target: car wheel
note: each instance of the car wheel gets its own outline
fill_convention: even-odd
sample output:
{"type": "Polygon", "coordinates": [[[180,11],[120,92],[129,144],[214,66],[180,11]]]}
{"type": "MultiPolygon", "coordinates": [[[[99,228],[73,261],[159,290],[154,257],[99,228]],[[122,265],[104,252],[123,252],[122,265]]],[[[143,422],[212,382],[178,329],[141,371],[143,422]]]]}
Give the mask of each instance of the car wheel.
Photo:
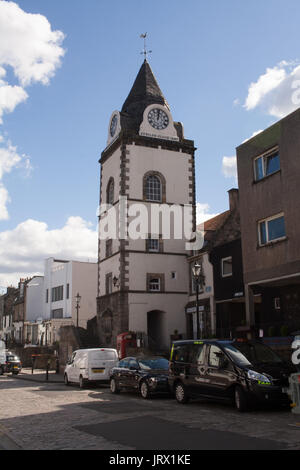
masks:
{"type": "Polygon", "coordinates": [[[71,385],[70,384],[70,382],[69,382],[67,374],[64,374],[64,384],[67,386],[71,385]]]}
{"type": "Polygon", "coordinates": [[[12,372],[12,375],[18,375],[19,373],[17,370],[16,372],[12,372]]]}
{"type": "Polygon", "coordinates": [[[140,388],[140,392],[142,397],[145,399],[149,399],[150,397],[150,392],[149,387],[146,381],[142,381],[140,388]]]}
{"type": "Polygon", "coordinates": [[[189,400],[189,398],[187,394],[186,389],[182,383],[180,382],[178,382],[175,386],[175,397],[178,403],[183,404],[187,403],[189,400]]]}
{"type": "Polygon", "coordinates": [[[120,389],[119,389],[116,381],[113,377],[110,381],[110,387],[111,393],[116,394],[120,393],[120,389]]]}
{"type": "Polygon", "coordinates": [[[246,396],[244,391],[241,386],[237,386],[234,391],[234,403],[236,408],[239,412],[243,412],[247,410],[248,408],[248,404],[246,396]]]}

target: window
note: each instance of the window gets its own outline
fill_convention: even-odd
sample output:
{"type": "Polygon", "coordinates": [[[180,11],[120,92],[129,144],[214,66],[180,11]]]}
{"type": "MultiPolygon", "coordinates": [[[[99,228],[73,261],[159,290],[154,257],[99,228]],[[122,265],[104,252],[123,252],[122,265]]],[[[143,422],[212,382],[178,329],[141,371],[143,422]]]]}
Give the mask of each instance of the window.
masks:
{"type": "Polygon", "coordinates": [[[148,238],[146,242],[146,248],[148,252],[159,252],[159,243],[160,243],[158,238],[148,238]]]}
{"type": "Polygon", "coordinates": [[[161,182],[158,176],[154,175],[149,175],[146,180],[146,200],[150,201],[154,201],[161,202],[162,198],[161,182]]]}
{"type": "Polygon", "coordinates": [[[160,278],[151,278],[149,281],[149,291],[154,292],[159,292],[161,289],[160,278]]]}
{"type": "Polygon", "coordinates": [[[171,278],[172,280],[176,280],[177,278],[177,273],[174,271],[172,271],[171,274],[171,278]]]}
{"type": "Polygon", "coordinates": [[[54,319],[59,319],[63,318],[63,309],[54,309],[56,310],[52,310],[51,314],[51,318],[54,319]]]}
{"type": "Polygon", "coordinates": [[[258,227],[259,243],[261,246],[280,239],[285,238],[286,234],[285,227],[284,214],[279,214],[279,215],[268,218],[258,223],[258,227]]]}
{"type": "Polygon", "coordinates": [[[106,257],[110,257],[112,254],[112,240],[110,239],[106,241],[106,257]]]}
{"type": "Polygon", "coordinates": [[[118,367],[121,368],[125,368],[125,369],[129,367],[129,358],[127,358],[125,359],[120,361],[118,367]]]}
{"type": "Polygon", "coordinates": [[[138,370],[139,368],[139,367],[138,363],[136,359],[131,358],[129,361],[129,368],[134,368],[132,369],[138,370]]]}
{"type": "Polygon", "coordinates": [[[57,286],[59,287],[52,288],[51,294],[51,298],[52,302],[60,301],[63,300],[63,286],[57,286]]]}
{"type": "Polygon", "coordinates": [[[193,363],[204,364],[205,358],[205,351],[204,344],[200,345],[193,345],[191,346],[190,357],[190,362],[193,363]]]}
{"type": "Polygon", "coordinates": [[[280,298],[278,297],[276,298],[274,298],[274,306],[276,310],[280,310],[281,308],[280,302],[280,298]]]}
{"type": "Polygon", "coordinates": [[[67,287],[66,292],[67,290],[66,294],[66,298],[69,299],[69,284],[67,284],[67,287]]]}
{"type": "Polygon", "coordinates": [[[106,200],[107,204],[109,204],[113,205],[114,201],[114,179],[112,178],[111,177],[108,183],[107,188],[106,200]]]}
{"type": "Polygon", "coordinates": [[[258,181],[276,172],[281,169],[280,168],[279,151],[277,150],[268,154],[260,156],[254,160],[254,166],[255,180],[258,181]]]}
{"type": "Polygon", "coordinates": [[[224,354],[219,347],[215,346],[216,345],[212,345],[210,346],[209,357],[209,365],[215,367],[219,367],[220,359],[220,358],[223,354],[224,357],[224,354]]]}
{"type": "Polygon", "coordinates": [[[146,280],[146,291],[151,292],[164,292],[165,286],[165,275],[161,273],[147,273],[146,280]]]}
{"type": "Polygon", "coordinates": [[[232,257],[226,257],[228,258],[223,258],[221,262],[222,273],[222,277],[227,277],[232,276],[233,271],[232,270],[232,257]]]}
{"type": "Polygon", "coordinates": [[[173,360],[176,362],[190,363],[193,364],[198,363],[204,364],[205,356],[205,348],[203,344],[201,345],[195,344],[191,343],[193,344],[188,344],[177,346],[174,345],[173,356],[173,360]]]}
{"type": "Polygon", "coordinates": [[[107,275],[106,273],[106,295],[111,294],[112,292],[113,281],[112,280],[112,273],[108,273],[107,275]]]}
{"type": "Polygon", "coordinates": [[[49,299],[49,289],[46,289],[46,303],[48,303],[49,299]]]}

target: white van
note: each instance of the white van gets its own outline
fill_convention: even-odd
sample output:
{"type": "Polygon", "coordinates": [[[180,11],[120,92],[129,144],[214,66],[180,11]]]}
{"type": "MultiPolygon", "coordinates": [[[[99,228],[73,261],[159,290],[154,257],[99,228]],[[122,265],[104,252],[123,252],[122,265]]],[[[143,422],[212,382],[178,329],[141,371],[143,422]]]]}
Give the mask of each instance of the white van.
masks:
{"type": "Polygon", "coordinates": [[[67,364],[64,373],[64,379],[65,385],[72,383],[78,383],[81,389],[82,388],[89,383],[105,382],[109,382],[110,376],[110,371],[118,362],[118,357],[116,349],[100,348],[95,348],[93,349],[83,349],[74,351],[71,358],[67,364]]]}

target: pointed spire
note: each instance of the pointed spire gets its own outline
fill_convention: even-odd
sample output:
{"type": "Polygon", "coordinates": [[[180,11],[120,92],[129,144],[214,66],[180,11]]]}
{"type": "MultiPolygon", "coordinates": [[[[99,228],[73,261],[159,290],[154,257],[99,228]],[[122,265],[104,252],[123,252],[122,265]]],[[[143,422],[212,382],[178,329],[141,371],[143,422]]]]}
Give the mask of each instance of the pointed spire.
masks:
{"type": "MultiPolygon", "coordinates": [[[[161,91],[150,66],[146,59],[145,59],[140,69],[130,92],[122,107],[121,114],[132,122],[136,130],[142,121],[144,111],[146,107],[152,104],[160,104],[167,107],[169,110],[169,106],[161,91]]],[[[123,127],[129,127],[127,125],[123,127]]]]}

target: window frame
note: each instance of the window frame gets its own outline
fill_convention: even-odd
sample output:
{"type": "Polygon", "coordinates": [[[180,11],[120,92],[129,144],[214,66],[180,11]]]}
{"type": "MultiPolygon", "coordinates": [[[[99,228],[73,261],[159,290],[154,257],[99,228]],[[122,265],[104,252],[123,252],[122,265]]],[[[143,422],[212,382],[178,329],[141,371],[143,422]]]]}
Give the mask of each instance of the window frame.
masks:
{"type": "Polygon", "coordinates": [[[146,248],[147,252],[152,253],[159,253],[160,251],[160,241],[159,237],[151,236],[149,236],[146,240],[146,248]],[[152,242],[156,242],[157,244],[157,248],[151,248],[151,244],[152,242]]]}
{"type": "Polygon", "coordinates": [[[112,272],[105,274],[105,295],[109,295],[112,294],[113,290],[113,277],[112,272]]]}
{"type": "Polygon", "coordinates": [[[146,201],[153,202],[162,202],[162,182],[160,177],[156,174],[148,174],[146,178],[146,182],[145,193],[146,201]],[[156,193],[157,188],[153,187],[155,186],[149,188],[148,183],[150,179],[150,178],[154,180],[155,178],[159,183],[159,197],[156,198],[155,191],[156,193]]]}
{"type": "Polygon", "coordinates": [[[266,246],[276,242],[278,241],[285,240],[286,238],[286,232],[285,219],[284,212],[281,212],[281,213],[262,219],[257,222],[258,239],[258,243],[260,247],[266,246]],[[280,218],[284,218],[285,233],[283,236],[270,240],[269,237],[269,232],[268,223],[273,220],[280,219],[280,218]],[[264,222],[265,223],[266,235],[266,242],[262,244],[261,235],[261,226],[264,222]]]}
{"type": "Polygon", "coordinates": [[[280,163],[280,158],[279,147],[277,146],[254,158],[253,161],[254,181],[257,182],[261,181],[266,178],[276,173],[281,170],[280,163]],[[279,168],[276,170],[268,174],[266,174],[267,162],[268,159],[276,155],[278,155],[279,163],[279,168]],[[262,159],[262,166],[263,176],[259,177],[257,173],[257,166],[256,162],[261,159],[262,159]]]}
{"type": "Polygon", "coordinates": [[[233,275],[233,257],[231,256],[227,256],[229,257],[222,258],[221,261],[221,277],[223,278],[232,277],[233,275]],[[224,262],[228,260],[231,260],[231,273],[225,274],[224,271],[224,262]]]}
{"type": "Polygon", "coordinates": [[[154,276],[152,277],[150,277],[148,283],[148,288],[149,292],[161,292],[161,281],[160,277],[154,276]],[[153,289],[152,290],[151,285],[153,285],[154,281],[159,281],[156,284],[158,285],[158,289],[153,289]]]}
{"type": "Polygon", "coordinates": [[[106,202],[108,205],[112,205],[114,204],[115,196],[114,192],[115,188],[114,179],[113,177],[110,177],[107,184],[106,191],[106,202]]]}

